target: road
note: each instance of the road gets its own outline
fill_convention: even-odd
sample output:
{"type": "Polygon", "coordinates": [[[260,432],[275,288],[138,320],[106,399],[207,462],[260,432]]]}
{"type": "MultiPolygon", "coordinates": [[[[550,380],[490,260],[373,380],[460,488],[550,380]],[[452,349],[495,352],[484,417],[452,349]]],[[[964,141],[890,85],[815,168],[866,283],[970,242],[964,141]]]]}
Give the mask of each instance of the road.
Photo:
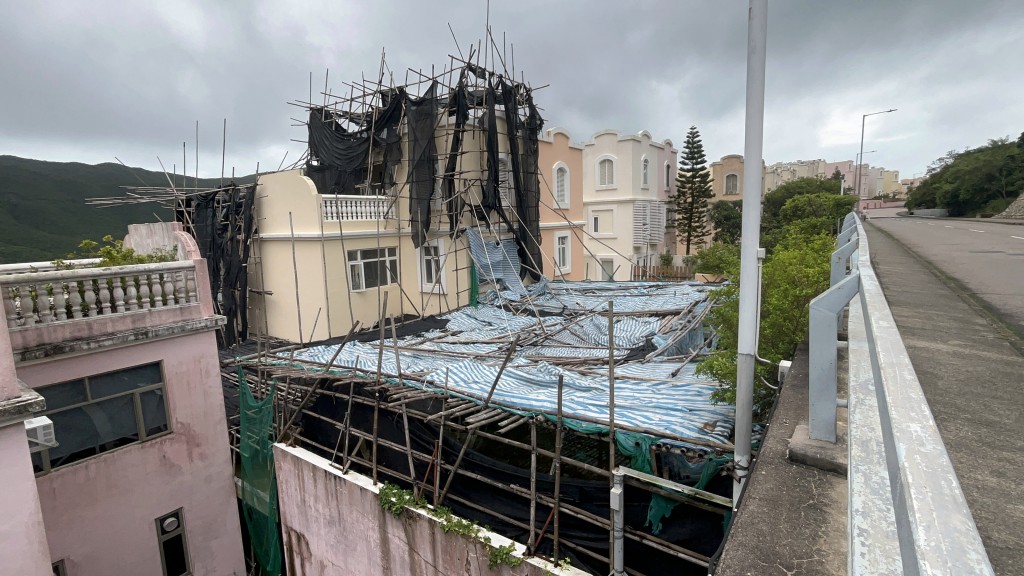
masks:
{"type": "MultiPolygon", "coordinates": [[[[1016,464],[1024,453],[1024,410],[1024,341],[1005,330],[1008,325],[1021,327],[1024,290],[1024,226],[964,220],[872,217],[866,225],[873,264],[996,573],[1002,576],[1024,576],[1024,549],[1019,530],[1024,523],[1024,504],[1020,497],[1020,480],[1016,464]]],[[[970,567],[959,567],[958,573],[973,573],[970,567]]]]}
{"type": "Polygon", "coordinates": [[[869,223],[888,233],[913,252],[925,259],[947,276],[957,281],[962,288],[982,301],[997,318],[1017,333],[1019,337],[1024,338],[1024,225],[1001,224],[975,220],[944,219],[905,217],[887,218],[871,217],[869,223]]]}

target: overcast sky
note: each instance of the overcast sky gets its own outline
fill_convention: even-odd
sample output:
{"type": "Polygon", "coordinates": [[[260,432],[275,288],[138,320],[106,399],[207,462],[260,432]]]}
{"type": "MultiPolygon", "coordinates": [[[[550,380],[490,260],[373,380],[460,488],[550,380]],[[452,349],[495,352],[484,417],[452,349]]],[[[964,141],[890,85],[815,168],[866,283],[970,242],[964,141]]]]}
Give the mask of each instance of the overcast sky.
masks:
{"type": "MultiPolygon", "coordinates": [[[[158,155],[168,168],[182,162],[182,141],[188,141],[189,173],[193,171],[196,119],[200,124],[200,174],[210,177],[220,174],[222,120],[227,119],[227,172],[276,168],[287,151],[289,164],[303,152],[304,128],[292,126],[300,111],[286,102],[308,98],[310,71],[316,93],[322,90],[327,69],[333,93],[346,90],[341,81],[377,76],[382,48],[397,82],[404,81],[406,68],[440,70],[457,51],[449,22],[463,50],[485,36],[486,1],[357,0],[90,2],[0,2],[0,154],[64,161],[109,162],[116,156],[129,165],[159,169],[158,155]]],[[[899,111],[867,119],[865,160],[913,176],[946,151],[982,145],[989,139],[1024,132],[1024,2],[989,0],[871,1],[771,0],[769,12],[764,156],[768,163],[801,159],[853,160],[858,149],[862,114],[896,107],[899,111]]],[[[580,141],[607,127],[631,134],[647,128],[658,140],[671,138],[679,148],[690,125],[700,128],[709,159],[743,151],[747,2],[740,0],[694,1],[518,0],[491,3],[490,19],[495,38],[515,46],[515,66],[533,86],[550,85],[534,94],[549,127],[562,126],[580,141]]]]}

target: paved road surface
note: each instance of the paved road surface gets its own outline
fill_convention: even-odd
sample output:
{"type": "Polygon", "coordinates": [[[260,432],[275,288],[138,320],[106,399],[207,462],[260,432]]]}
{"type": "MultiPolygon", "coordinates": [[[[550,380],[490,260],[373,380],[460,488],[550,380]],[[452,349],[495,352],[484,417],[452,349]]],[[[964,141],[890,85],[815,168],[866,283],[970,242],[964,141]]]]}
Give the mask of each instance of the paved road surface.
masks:
{"type": "MultiPolygon", "coordinates": [[[[953,274],[1007,322],[1022,322],[1020,300],[1024,295],[1024,227],[948,220],[871,218],[866,227],[872,256],[872,261],[996,573],[1000,576],[1024,575],[1024,502],[1021,498],[1020,460],[1024,455],[1024,363],[1022,340],[1008,333],[974,305],[948,287],[953,274]],[[921,258],[929,259],[943,274],[935,275],[921,258]],[[918,254],[908,252],[904,243],[918,254]]],[[[958,573],[973,574],[972,567],[957,567],[958,573]]]]}
{"type": "Polygon", "coordinates": [[[1024,226],[1007,224],[990,223],[983,220],[965,220],[905,217],[897,218],[875,218],[868,221],[888,233],[913,252],[927,260],[946,275],[956,280],[970,293],[976,296],[1002,321],[1024,339],[1024,226]]]}

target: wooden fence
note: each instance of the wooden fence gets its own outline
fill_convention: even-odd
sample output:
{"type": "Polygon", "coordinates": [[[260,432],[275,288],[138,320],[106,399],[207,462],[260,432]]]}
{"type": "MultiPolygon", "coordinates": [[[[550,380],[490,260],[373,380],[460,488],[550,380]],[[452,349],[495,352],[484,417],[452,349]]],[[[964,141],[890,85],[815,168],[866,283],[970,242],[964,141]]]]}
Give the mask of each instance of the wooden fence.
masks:
{"type": "Polygon", "coordinates": [[[630,279],[633,281],[659,281],[676,282],[693,280],[694,276],[694,268],[692,265],[670,266],[650,266],[632,265],[630,279]]]}

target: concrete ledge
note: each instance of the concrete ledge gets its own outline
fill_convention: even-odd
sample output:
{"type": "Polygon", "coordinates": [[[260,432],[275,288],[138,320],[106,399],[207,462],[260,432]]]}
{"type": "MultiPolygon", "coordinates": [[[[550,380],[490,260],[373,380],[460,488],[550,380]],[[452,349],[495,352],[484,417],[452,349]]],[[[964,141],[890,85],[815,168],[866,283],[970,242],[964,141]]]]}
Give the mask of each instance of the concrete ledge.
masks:
{"type": "Polygon", "coordinates": [[[92,352],[96,350],[131,344],[139,342],[167,338],[189,333],[213,330],[218,328],[226,323],[226,318],[222,316],[212,316],[204,318],[195,319],[128,330],[87,339],[79,339],[41,345],[14,351],[15,362],[18,364],[61,356],[92,352]]]}
{"type": "Polygon", "coordinates": [[[34,414],[45,410],[45,400],[41,395],[30,388],[19,379],[17,385],[20,394],[11,398],[0,400],[0,426],[21,422],[33,417],[34,414]]]}
{"type": "Polygon", "coordinates": [[[789,444],[788,459],[792,462],[809,466],[841,475],[846,477],[848,466],[848,454],[847,437],[845,426],[840,422],[838,426],[836,443],[814,440],[809,438],[809,430],[807,424],[800,424],[795,427],[789,444]]]}

